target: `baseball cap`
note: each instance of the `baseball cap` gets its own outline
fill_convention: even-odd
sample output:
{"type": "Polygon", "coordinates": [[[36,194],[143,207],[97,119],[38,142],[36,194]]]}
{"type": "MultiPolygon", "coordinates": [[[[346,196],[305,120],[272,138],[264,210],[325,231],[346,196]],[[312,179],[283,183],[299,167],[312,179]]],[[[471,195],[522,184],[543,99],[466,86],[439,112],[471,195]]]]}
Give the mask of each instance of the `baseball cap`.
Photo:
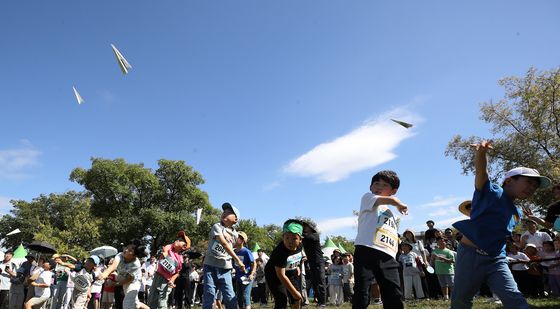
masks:
{"type": "Polygon", "coordinates": [[[238,231],[238,235],[243,238],[244,242],[247,242],[248,241],[248,237],[246,233],[242,231],[238,231]]]}
{"type": "Polygon", "coordinates": [[[539,188],[546,188],[551,185],[551,180],[545,176],[541,176],[537,170],[525,167],[517,167],[506,172],[505,177],[506,179],[514,176],[518,176],[532,177],[539,178],[540,183],[539,188]]]}
{"type": "Polygon", "coordinates": [[[239,221],[240,219],[240,213],[239,209],[238,209],[230,204],[231,203],[225,202],[227,203],[223,203],[222,208],[224,211],[227,210],[231,210],[236,216],[239,221]]]}
{"type": "Polygon", "coordinates": [[[100,261],[99,257],[95,255],[93,255],[88,258],[91,259],[96,266],[99,265],[100,261]]]}
{"type": "Polygon", "coordinates": [[[525,248],[526,250],[528,247],[532,247],[536,249],[537,249],[536,245],[535,245],[531,243],[530,243],[526,245],[525,248]]]}

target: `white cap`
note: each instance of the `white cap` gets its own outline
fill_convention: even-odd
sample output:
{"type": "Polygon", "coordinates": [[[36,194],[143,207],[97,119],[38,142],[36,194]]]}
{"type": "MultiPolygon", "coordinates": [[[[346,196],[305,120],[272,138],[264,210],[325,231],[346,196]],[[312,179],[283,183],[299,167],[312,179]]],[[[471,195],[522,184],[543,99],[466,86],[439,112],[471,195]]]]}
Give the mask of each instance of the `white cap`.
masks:
{"type": "Polygon", "coordinates": [[[551,185],[551,180],[545,176],[541,176],[537,170],[525,167],[518,167],[508,171],[505,175],[506,179],[511,177],[521,175],[519,176],[534,177],[539,178],[540,183],[539,188],[546,188],[551,185]]]}

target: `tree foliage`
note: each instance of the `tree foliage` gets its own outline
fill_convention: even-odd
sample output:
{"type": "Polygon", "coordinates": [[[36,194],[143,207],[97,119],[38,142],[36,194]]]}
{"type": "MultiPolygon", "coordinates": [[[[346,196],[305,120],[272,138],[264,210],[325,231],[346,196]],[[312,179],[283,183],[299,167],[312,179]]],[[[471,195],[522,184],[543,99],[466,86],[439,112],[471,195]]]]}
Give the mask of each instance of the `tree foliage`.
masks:
{"type": "Polygon", "coordinates": [[[212,224],[219,221],[219,212],[210,205],[207,194],[197,187],[205,182],[201,175],[195,171],[183,161],[159,160],[157,170],[153,171],[142,164],[131,164],[122,159],[111,160],[99,158],[92,158],[92,164],[90,169],[77,168],[72,171],[70,179],[84,186],[87,191],[91,193],[93,199],[91,205],[92,213],[101,220],[101,238],[106,244],[116,246],[136,238],[143,239],[149,242],[153,253],[162,247],[161,246],[173,241],[178,230],[185,230],[195,247],[201,250],[206,248],[198,248],[206,238],[212,224]],[[203,208],[203,214],[200,225],[196,225],[194,214],[197,208],[203,208]]]}
{"type": "Polygon", "coordinates": [[[5,246],[9,248],[16,248],[20,243],[29,244],[34,240],[46,241],[54,246],[60,252],[65,252],[77,257],[86,257],[89,250],[100,245],[99,219],[94,217],[90,210],[91,199],[88,194],[71,191],[61,194],[41,195],[30,202],[19,200],[11,201],[13,208],[8,215],[3,216],[0,220],[0,237],[7,237],[5,246]],[[8,237],[4,236],[15,228],[19,228],[22,232],[8,237]]]}
{"type": "MultiPolygon", "coordinates": [[[[472,136],[465,138],[459,135],[454,136],[448,144],[445,154],[454,158],[460,162],[464,173],[469,174],[474,172],[474,152],[469,145],[490,138],[493,142],[494,150],[490,152],[489,173],[493,180],[498,180],[505,171],[518,166],[523,166],[535,168],[542,174],[556,180],[560,175],[560,166],[558,161],[560,153],[560,69],[540,72],[531,67],[524,77],[506,77],[498,82],[505,90],[505,97],[497,102],[490,101],[481,104],[481,119],[491,126],[491,137],[484,137],[472,136]]],[[[552,202],[552,194],[549,189],[536,194],[530,202],[542,208],[552,202]]]]}

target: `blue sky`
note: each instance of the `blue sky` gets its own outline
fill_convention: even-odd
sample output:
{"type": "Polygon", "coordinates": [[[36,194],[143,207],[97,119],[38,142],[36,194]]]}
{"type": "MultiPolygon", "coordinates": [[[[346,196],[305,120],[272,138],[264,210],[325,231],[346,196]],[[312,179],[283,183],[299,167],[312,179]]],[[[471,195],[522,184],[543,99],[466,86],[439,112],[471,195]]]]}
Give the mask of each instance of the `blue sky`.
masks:
{"type": "Polygon", "coordinates": [[[479,118],[479,103],[503,98],[503,90],[496,81],[510,75],[522,76],[531,65],[542,70],[558,68],[560,20],[556,17],[560,4],[556,1],[472,1],[461,3],[446,1],[106,1],[63,1],[0,1],[0,30],[3,48],[0,60],[0,99],[2,110],[0,150],[0,212],[7,213],[10,199],[32,199],[40,194],[83,189],[67,179],[73,167],[90,167],[90,157],[121,158],[155,168],[158,158],[184,160],[204,175],[206,182],[203,187],[215,207],[228,200],[240,209],[244,218],[255,218],[258,224],[279,223],[296,215],[314,218],[325,235],[355,236],[353,210],[358,209],[361,195],[367,191],[372,174],[383,169],[395,169],[402,181],[397,196],[410,207],[410,215],[402,219],[401,228],[423,229],[426,219],[436,220],[436,227],[444,227],[461,218],[456,205],[473,194],[473,177],[461,175],[460,164],[443,153],[453,134],[491,136],[487,126],[479,118]],[[133,67],[128,75],[122,75],[110,48],[114,42],[133,67]],[[410,121],[416,125],[409,131],[387,120],[392,117],[410,121]],[[86,102],[78,106],[71,88],[75,86],[86,102]]]}

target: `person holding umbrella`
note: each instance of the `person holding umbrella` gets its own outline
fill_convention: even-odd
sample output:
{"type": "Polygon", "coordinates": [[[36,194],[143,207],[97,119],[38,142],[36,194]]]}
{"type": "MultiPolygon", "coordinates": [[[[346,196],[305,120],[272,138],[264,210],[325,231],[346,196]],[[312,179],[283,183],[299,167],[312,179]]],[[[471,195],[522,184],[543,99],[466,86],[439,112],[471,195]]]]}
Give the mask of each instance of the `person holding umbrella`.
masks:
{"type": "Polygon", "coordinates": [[[190,248],[191,241],[186,235],[184,231],[179,231],[174,243],[164,246],[162,255],[159,259],[157,269],[154,275],[148,298],[148,306],[152,309],[166,309],[168,297],[175,285],[175,280],[179,275],[182,268],[183,261],[182,252],[190,248]]]}

